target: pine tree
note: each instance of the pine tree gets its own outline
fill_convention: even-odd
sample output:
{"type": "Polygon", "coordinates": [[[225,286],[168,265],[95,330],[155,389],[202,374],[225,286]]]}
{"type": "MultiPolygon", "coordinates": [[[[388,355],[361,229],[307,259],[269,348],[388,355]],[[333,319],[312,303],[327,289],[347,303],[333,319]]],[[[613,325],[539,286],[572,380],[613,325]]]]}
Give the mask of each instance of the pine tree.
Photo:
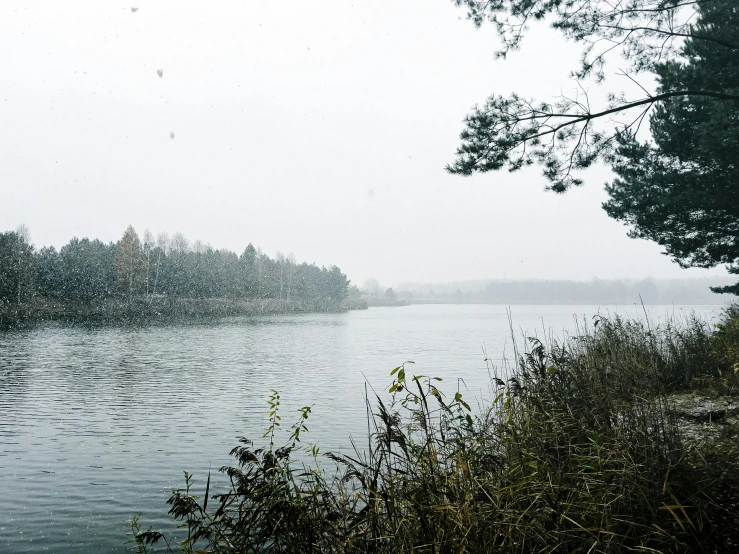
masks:
{"type": "MultiPolygon", "coordinates": [[[[684,267],[710,267],[726,264],[730,272],[739,273],[739,85],[739,2],[735,0],[632,0],[613,2],[590,0],[454,0],[468,9],[468,15],[478,27],[491,21],[502,40],[501,57],[519,46],[531,21],[545,21],[569,39],[583,46],[580,66],[572,73],[578,81],[578,96],[540,102],[515,93],[509,96],[493,95],[466,118],[455,162],[446,168],[452,173],[466,175],[506,169],[515,171],[534,164],[541,165],[549,189],[559,193],[583,183],[577,172],[599,161],[609,163],[619,177],[606,187],[611,199],[603,206],[609,215],[632,226],[631,236],[650,239],[665,247],[665,252],[684,267]],[[606,62],[620,51],[625,61],[617,73],[640,86],[644,97],[628,99],[614,91],[601,109],[592,104],[581,81],[589,78],[598,82],[606,80],[606,62]],[[652,93],[637,80],[645,71],[657,77],[658,89],[652,93]],[[640,142],[636,136],[649,115],[653,141],[640,142]]],[[[719,290],[739,294],[739,284],[719,290]]]]}

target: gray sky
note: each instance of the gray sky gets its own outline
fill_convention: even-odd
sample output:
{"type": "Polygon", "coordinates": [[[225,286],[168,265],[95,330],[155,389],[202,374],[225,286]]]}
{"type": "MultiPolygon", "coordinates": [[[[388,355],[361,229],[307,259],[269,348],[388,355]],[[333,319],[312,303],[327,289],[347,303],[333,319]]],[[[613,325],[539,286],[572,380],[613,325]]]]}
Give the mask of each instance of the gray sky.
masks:
{"type": "Polygon", "coordinates": [[[247,0],[210,2],[137,0],[133,5],[112,1],[29,1],[0,3],[0,226],[4,231],[25,222],[36,244],[60,246],[75,235],[117,240],[130,222],[139,231],[181,231],[188,237],[241,252],[249,241],[270,254],[293,251],[298,260],[339,265],[355,283],[374,276],[384,283],[490,278],[682,277],[726,274],[722,271],[682,270],[651,243],[626,238],[625,228],[600,210],[608,170],[592,169],[584,187],[561,196],[543,192],[545,182],[538,169],[518,174],[494,173],[468,178],[447,175],[442,167],[452,160],[463,116],[491,93],[517,92],[545,99],[574,87],[567,74],[576,65],[578,50],[547,29],[535,29],[519,52],[500,62],[493,59],[497,43],[492,27],[477,30],[449,0],[329,0],[268,2],[247,0]]]}

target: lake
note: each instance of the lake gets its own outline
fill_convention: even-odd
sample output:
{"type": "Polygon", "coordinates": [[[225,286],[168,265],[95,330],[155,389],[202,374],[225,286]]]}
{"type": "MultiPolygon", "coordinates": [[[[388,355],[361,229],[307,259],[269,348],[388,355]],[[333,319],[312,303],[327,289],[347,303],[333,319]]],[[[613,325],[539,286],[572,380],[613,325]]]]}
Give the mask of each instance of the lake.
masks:
{"type": "MultiPolygon", "coordinates": [[[[163,530],[172,528],[166,503],[172,489],[184,486],[183,469],[195,474],[195,494],[202,494],[207,474],[230,462],[228,453],[240,435],[261,441],[266,426],[267,398],[272,388],[281,392],[283,424],[287,426],[298,417],[297,407],[313,405],[304,442],[317,442],[322,452],[350,448],[350,434],[365,441],[365,381],[382,395],[391,382],[390,371],[405,360],[414,360],[413,373],[443,377],[441,389],[452,393],[459,386],[467,399],[489,395],[489,375],[483,350],[497,363],[512,352],[508,309],[516,336],[554,334],[560,337],[599,311],[596,306],[422,305],[331,314],[222,319],[216,322],[140,328],[110,327],[88,328],[52,326],[0,333],[0,552],[11,554],[46,552],[63,553],[120,553],[129,551],[127,523],[135,512],[141,515],[142,524],[163,530]]],[[[720,306],[650,306],[649,314],[656,322],[669,313],[679,315],[692,310],[707,318],[718,314],[720,306]]],[[[601,311],[645,317],[641,307],[601,307],[601,311]]],[[[217,493],[220,480],[214,478],[212,491],[217,493]]]]}

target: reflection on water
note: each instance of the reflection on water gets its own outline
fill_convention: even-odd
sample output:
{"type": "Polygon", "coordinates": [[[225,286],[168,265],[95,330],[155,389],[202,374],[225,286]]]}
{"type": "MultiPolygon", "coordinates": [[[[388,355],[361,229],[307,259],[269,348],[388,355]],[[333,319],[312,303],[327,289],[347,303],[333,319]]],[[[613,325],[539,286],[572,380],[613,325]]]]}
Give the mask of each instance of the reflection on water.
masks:
{"type": "MultiPolygon", "coordinates": [[[[126,523],[134,513],[142,513],[142,521],[157,528],[171,528],[165,502],[173,488],[182,486],[182,470],[192,471],[201,486],[208,472],[229,462],[227,455],[237,436],[260,438],[265,427],[266,399],[271,388],[281,391],[283,420],[288,424],[299,406],[314,404],[307,440],[318,443],[323,451],[349,448],[350,433],[361,435],[364,425],[363,385],[366,378],[378,391],[390,384],[389,371],[404,360],[415,360],[414,372],[443,377],[447,386],[454,388],[461,377],[472,395],[488,395],[488,375],[482,348],[492,359],[511,354],[510,326],[505,306],[444,305],[373,309],[347,313],[224,319],[215,323],[145,328],[75,328],[49,327],[0,334],[0,553],[127,552],[126,523]]],[[[535,335],[575,328],[575,315],[591,317],[598,308],[583,306],[513,306],[514,328],[535,335]]],[[[655,318],[681,310],[674,307],[651,307],[650,314],[655,318]]],[[[709,315],[718,309],[697,307],[699,313],[709,315]]],[[[637,314],[635,307],[618,311],[637,314]]]]}

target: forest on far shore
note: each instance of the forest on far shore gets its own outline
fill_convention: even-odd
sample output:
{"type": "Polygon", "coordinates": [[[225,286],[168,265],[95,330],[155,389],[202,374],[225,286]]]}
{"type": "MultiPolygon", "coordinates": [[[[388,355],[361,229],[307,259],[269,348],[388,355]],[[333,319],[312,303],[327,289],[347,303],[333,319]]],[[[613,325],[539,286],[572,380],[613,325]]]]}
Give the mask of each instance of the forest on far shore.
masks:
{"type": "Polygon", "coordinates": [[[0,233],[0,304],[23,304],[41,298],[88,303],[109,298],[135,300],[161,298],[213,298],[274,299],[299,302],[341,302],[347,297],[349,281],[337,266],[319,267],[315,264],[297,263],[292,254],[285,256],[279,253],[273,259],[249,243],[240,255],[225,249],[215,249],[198,241],[191,243],[179,232],[170,237],[162,232],[156,238],[148,231],[140,238],[132,226],[128,227],[119,241],[106,243],[96,239],[74,237],[58,251],[52,245],[36,249],[32,243],[27,229],[22,225],[15,231],[0,233]]]}
{"type": "Polygon", "coordinates": [[[395,301],[414,304],[465,303],[469,304],[594,305],[662,304],[667,305],[723,305],[730,295],[713,292],[710,287],[734,283],[730,276],[710,279],[605,279],[579,280],[548,279],[474,280],[445,283],[402,283],[396,287],[387,289],[373,278],[364,283],[362,290],[369,298],[380,297],[391,298],[395,301]]]}

